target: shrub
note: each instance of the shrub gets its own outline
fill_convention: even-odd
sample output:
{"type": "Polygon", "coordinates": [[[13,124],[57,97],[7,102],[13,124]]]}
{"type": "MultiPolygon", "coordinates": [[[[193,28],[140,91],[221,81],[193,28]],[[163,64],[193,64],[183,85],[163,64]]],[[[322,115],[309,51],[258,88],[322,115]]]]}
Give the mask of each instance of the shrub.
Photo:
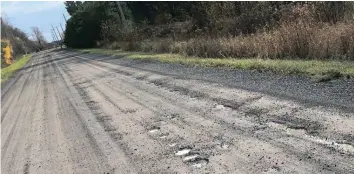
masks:
{"type": "Polygon", "coordinates": [[[354,60],[354,3],[350,2],[340,3],[334,5],[330,5],[334,2],[317,2],[279,3],[265,2],[260,3],[218,2],[213,4],[200,1],[197,11],[202,11],[206,16],[192,16],[192,21],[183,23],[169,24],[143,27],[135,31],[135,35],[126,41],[122,50],[129,50],[162,53],[176,53],[189,56],[225,58],[225,57],[244,58],[256,57],[268,59],[331,59],[354,60]],[[193,28],[192,25],[206,17],[209,19],[202,28],[193,28]],[[236,9],[236,11],[219,11],[223,9],[236,9]],[[237,5],[240,5],[246,9],[238,9],[237,5]],[[335,11],[330,11],[330,9],[338,9],[335,11]],[[344,11],[337,11],[340,9],[344,11]]]}

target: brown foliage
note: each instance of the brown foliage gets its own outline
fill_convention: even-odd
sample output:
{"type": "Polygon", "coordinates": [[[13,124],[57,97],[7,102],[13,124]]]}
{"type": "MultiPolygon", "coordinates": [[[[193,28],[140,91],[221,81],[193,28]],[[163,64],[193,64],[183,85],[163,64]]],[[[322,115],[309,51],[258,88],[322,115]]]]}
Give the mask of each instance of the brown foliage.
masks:
{"type": "Polygon", "coordinates": [[[255,57],[275,59],[299,58],[304,59],[331,59],[354,60],[354,3],[338,3],[330,7],[331,3],[314,2],[285,5],[281,8],[269,7],[269,2],[260,3],[246,8],[252,13],[240,12],[227,13],[227,11],[220,11],[220,9],[231,8],[235,8],[240,4],[227,2],[223,3],[218,2],[214,7],[202,2],[206,10],[206,15],[210,20],[206,29],[199,29],[193,30],[190,23],[186,22],[184,26],[173,27],[174,24],[162,25],[151,27],[145,27],[143,32],[135,32],[140,34],[138,39],[131,39],[130,42],[120,43],[120,48],[124,50],[130,50],[161,53],[168,52],[192,56],[205,57],[225,57],[246,58],[255,57]],[[261,21],[267,18],[271,18],[263,23],[261,21]],[[274,8],[280,11],[273,12],[274,8]],[[332,9],[337,11],[328,11],[332,9]],[[231,7],[227,7],[228,3],[231,7]]]}

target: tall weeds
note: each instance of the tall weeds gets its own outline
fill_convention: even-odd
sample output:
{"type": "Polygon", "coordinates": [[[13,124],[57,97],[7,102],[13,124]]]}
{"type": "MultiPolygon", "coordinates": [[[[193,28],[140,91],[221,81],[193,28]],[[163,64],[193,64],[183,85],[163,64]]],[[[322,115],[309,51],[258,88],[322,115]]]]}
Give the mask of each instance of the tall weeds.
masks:
{"type": "Polygon", "coordinates": [[[178,39],[178,37],[152,38],[139,41],[120,44],[120,48],[124,50],[130,50],[161,53],[176,53],[190,56],[224,58],[224,57],[243,58],[249,58],[254,57],[272,59],[329,59],[354,60],[354,19],[332,22],[334,23],[323,22],[316,20],[316,14],[312,13],[311,8],[307,6],[300,6],[294,8],[292,13],[282,20],[277,27],[253,34],[233,36],[234,35],[224,36],[213,36],[205,34],[201,34],[188,39],[178,39]]]}

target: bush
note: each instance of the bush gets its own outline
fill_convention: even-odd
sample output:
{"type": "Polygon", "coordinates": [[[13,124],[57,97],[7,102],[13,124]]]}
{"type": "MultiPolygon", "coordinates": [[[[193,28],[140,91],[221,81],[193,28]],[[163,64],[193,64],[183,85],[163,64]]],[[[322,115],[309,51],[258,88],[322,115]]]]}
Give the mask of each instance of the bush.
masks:
{"type": "Polygon", "coordinates": [[[98,41],[101,45],[107,43],[109,48],[131,51],[139,51],[161,53],[177,53],[190,56],[223,58],[227,57],[244,58],[256,57],[268,59],[331,59],[354,60],[354,2],[348,2],[130,2],[123,6],[127,14],[120,17],[125,16],[127,20],[118,18],[119,13],[113,3],[107,2],[103,3],[85,2],[82,9],[74,13],[68,22],[65,42],[70,47],[94,47],[98,41]]]}
{"type": "Polygon", "coordinates": [[[313,24],[301,21],[282,24],[279,28],[274,30],[250,35],[233,36],[217,38],[209,37],[197,37],[182,41],[167,39],[157,39],[153,40],[149,39],[140,42],[130,43],[134,47],[123,48],[123,50],[161,53],[168,52],[191,56],[223,58],[225,57],[246,58],[255,57],[275,59],[297,58],[306,59],[331,59],[354,60],[354,23],[339,23],[332,25],[321,23],[313,24]]]}

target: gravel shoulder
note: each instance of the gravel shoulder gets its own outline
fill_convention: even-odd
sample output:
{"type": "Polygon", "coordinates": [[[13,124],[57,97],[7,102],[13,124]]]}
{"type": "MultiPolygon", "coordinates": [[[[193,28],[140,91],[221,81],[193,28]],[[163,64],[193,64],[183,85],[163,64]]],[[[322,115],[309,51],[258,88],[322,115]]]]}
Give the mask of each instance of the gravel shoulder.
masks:
{"type": "Polygon", "coordinates": [[[123,59],[110,56],[87,54],[63,50],[58,50],[35,55],[31,60],[2,93],[1,128],[1,156],[2,173],[334,173],[354,173],[354,138],[353,87],[353,79],[339,80],[326,83],[315,84],[302,77],[280,76],[248,71],[235,71],[210,68],[191,67],[179,65],[123,59]]]}
{"type": "Polygon", "coordinates": [[[276,73],[268,72],[262,72],[247,70],[239,70],[223,68],[195,67],[178,64],[164,63],[157,61],[149,60],[129,59],[116,56],[106,56],[97,54],[93,54],[92,59],[96,59],[105,62],[113,64],[117,64],[151,72],[163,75],[173,76],[175,78],[181,78],[195,80],[201,80],[225,85],[251,91],[264,93],[278,97],[297,101],[312,105],[323,105],[337,107],[344,109],[350,109],[352,112],[354,107],[353,102],[354,104],[354,78],[346,79],[347,78],[336,79],[326,82],[314,82],[314,80],[308,77],[293,75],[280,75],[276,73]]]}

